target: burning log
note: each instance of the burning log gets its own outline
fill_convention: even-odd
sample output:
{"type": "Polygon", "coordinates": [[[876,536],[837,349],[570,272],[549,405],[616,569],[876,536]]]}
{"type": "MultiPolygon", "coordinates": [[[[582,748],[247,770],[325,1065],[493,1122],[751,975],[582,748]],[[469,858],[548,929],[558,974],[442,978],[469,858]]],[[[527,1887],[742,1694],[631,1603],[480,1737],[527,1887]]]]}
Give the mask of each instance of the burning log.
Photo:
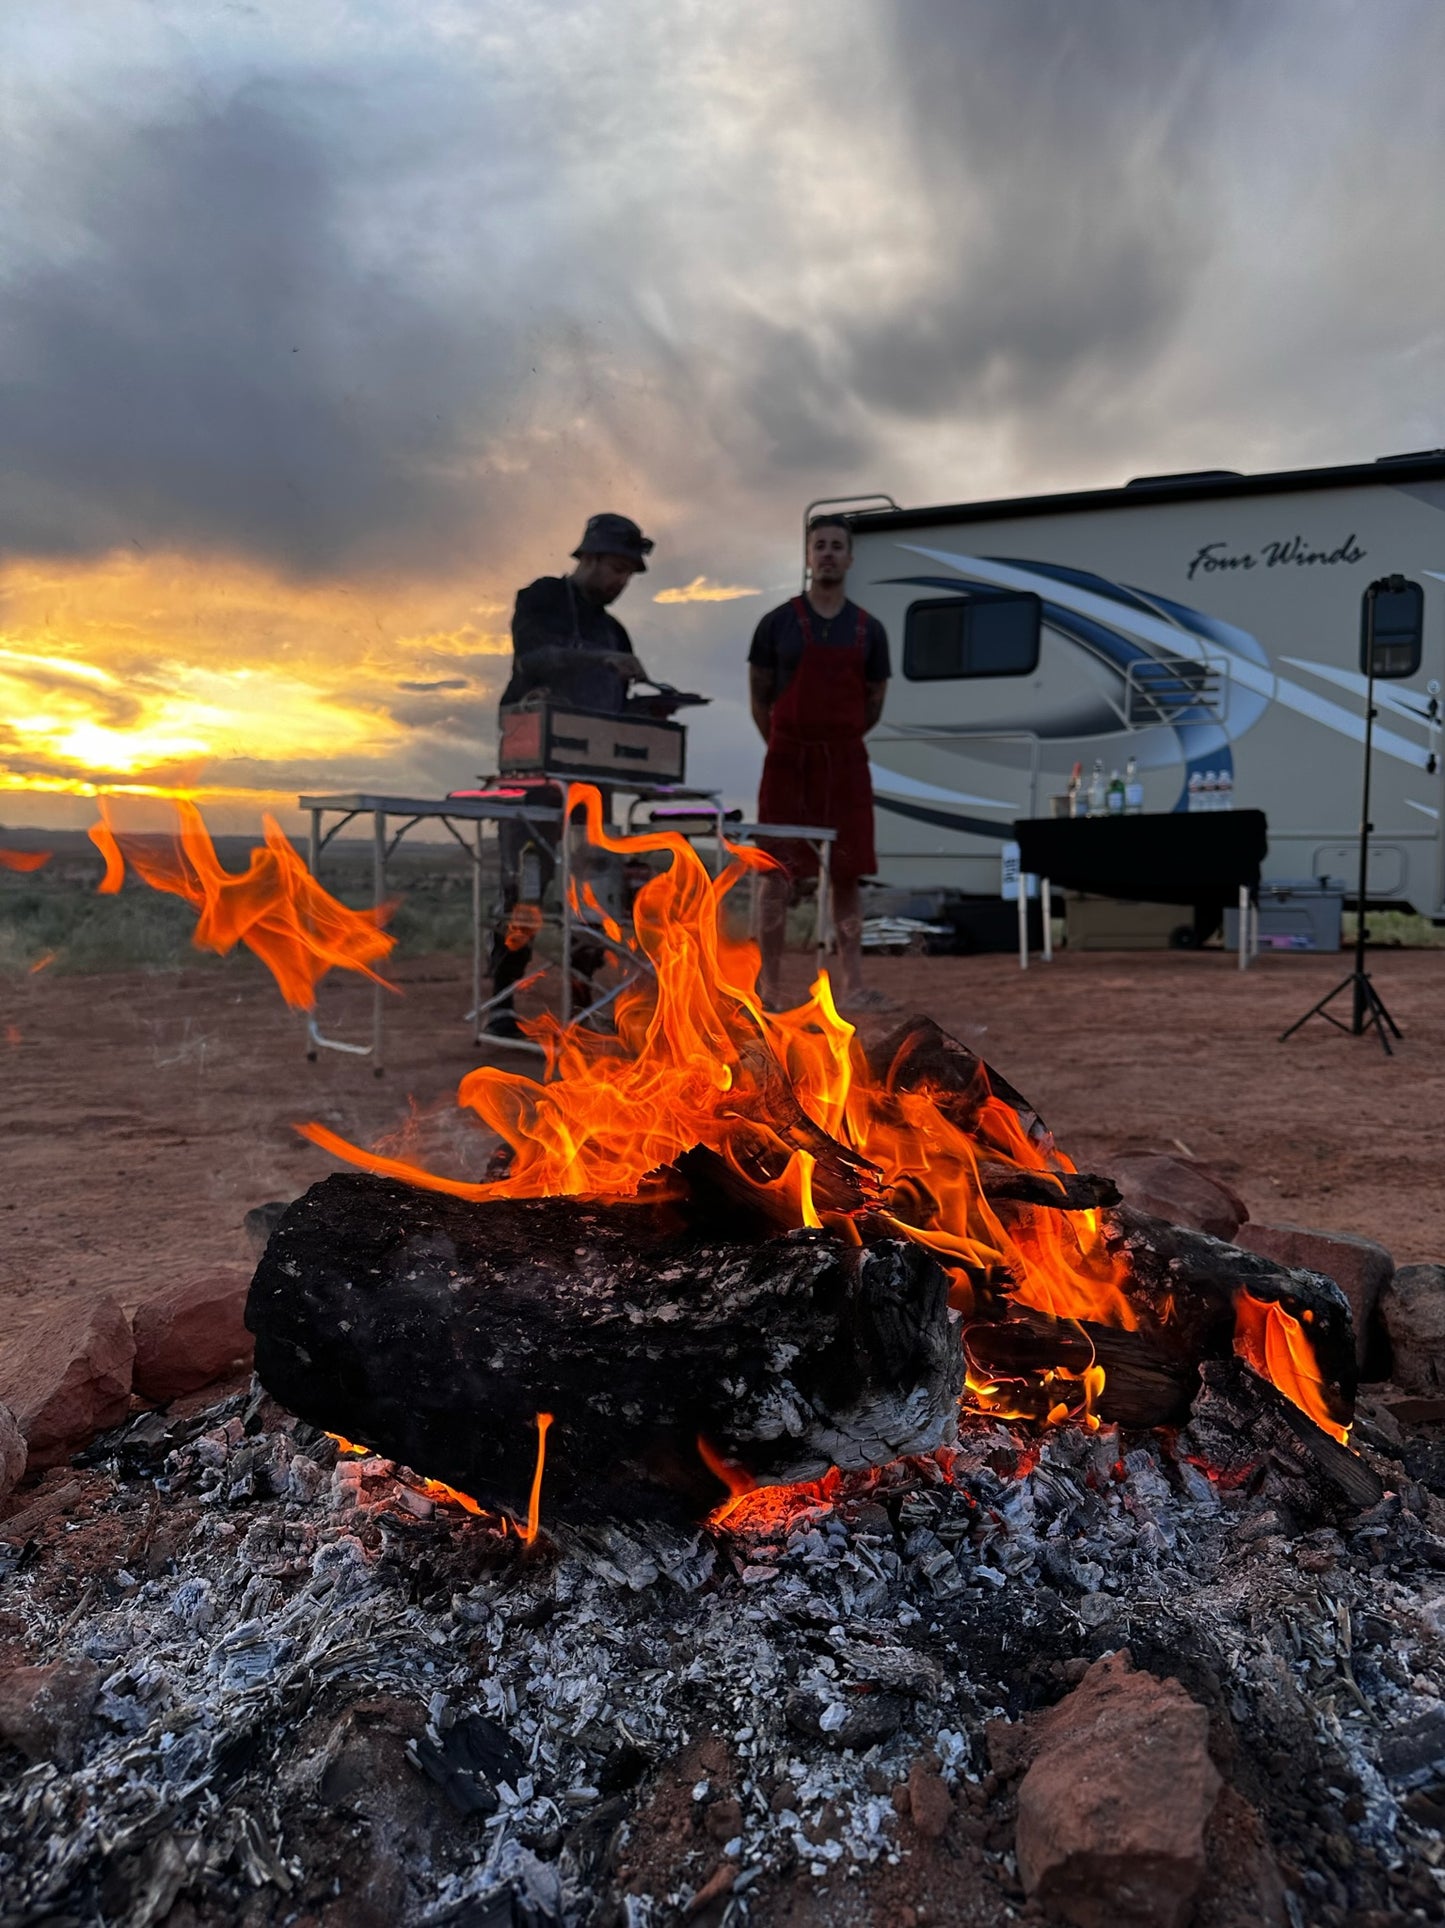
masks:
{"type": "MultiPolygon", "coordinates": [[[[1302,1406],[1343,1428],[1352,1419],[1355,1384],[1354,1349],[1347,1302],[1336,1284],[1320,1275],[1287,1269],[1214,1239],[1122,1207],[1106,1214],[1109,1242],[1127,1254],[1131,1280],[1127,1294],[1138,1323],[1130,1329],[1086,1318],[1061,1319],[997,1293],[979,1300],[963,1335],[971,1379],[1026,1388],[1058,1373],[1078,1377],[1095,1365],[1105,1376],[1093,1406],[1101,1418],[1131,1426],[1183,1424],[1199,1389],[1201,1366],[1244,1356],[1263,1380],[1294,1386],[1302,1406]]],[[[1300,1422],[1318,1431],[1302,1411],[1300,1422]]]]}
{"type": "Polygon", "coordinates": [[[1167,1349],[1150,1335],[1090,1322],[1064,1321],[1026,1307],[1015,1307],[1006,1318],[974,1320],[965,1326],[963,1339],[970,1376],[996,1385],[1017,1384],[1022,1397],[1028,1388],[1061,1371],[1080,1379],[1092,1367],[1102,1368],[1104,1381],[1093,1406],[1102,1419],[1137,1428],[1180,1423],[1187,1415],[1199,1382],[1198,1364],[1167,1349]]]}
{"type": "Polygon", "coordinates": [[[1303,1396],[1299,1403],[1344,1427],[1352,1421],[1357,1375],[1349,1301],[1336,1283],[1320,1274],[1288,1268],[1195,1231],[1172,1225],[1123,1205],[1106,1214],[1111,1240],[1126,1255],[1131,1276],[1130,1299],[1139,1312],[1141,1328],[1178,1358],[1199,1362],[1240,1354],[1264,1377],[1288,1392],[1292,1383],[1303,1396]]]}
{"type": "Polygon", "coordinates": [[[546,1450],[543,1514],[576,1522],[644,1516],[697,1518],[726,1496],[725,1484],[791,1483],[931,1449],[954,1437],[963,1359],[948,1312],[948,1274],[923,1246],[894,1239],[864,1247],[805,1231],[755,1244],[698,1235],[675,1204],[499,1199],[480,1206],[367,1175],[328,1178],[290,1208],[271,1238],[252,1283],[246,1318],[256,1337],[256,1370],[270,1393],[299,1416],[396,1459],[489,1505],[524,1511],[538,1456],[537,1414],[555,1415],[546,1450]]]}
{"type": "Polygon", "coordinates": [[[1202,1389],[1192,1412],[1188,1437],[1220,1474],[1246,1478],[1267,1461],[1286,1483],[1297,1488],[1304,1503],[1322,1500],[1363,1510],[1377,1504],[1385,1494],[1382,1480],[1366,1461],[1324,1433],[1273,1386],[1235,1361],[1206,1363],[1201,1372],[1202,1389]]]}

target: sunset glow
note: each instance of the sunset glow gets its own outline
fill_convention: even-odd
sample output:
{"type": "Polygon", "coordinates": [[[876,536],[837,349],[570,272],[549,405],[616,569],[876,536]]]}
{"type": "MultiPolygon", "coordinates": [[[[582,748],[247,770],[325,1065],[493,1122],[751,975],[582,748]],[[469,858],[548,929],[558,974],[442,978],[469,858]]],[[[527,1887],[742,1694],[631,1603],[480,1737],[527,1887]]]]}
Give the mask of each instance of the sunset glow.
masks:
{"type": "Polygon", "coordinates": [[[375,772],[434,755],[461,781],[473,771],[511,647],[500,604],[479,598],[474,587],[291,583],[251,565],[186,558],[113,556],[74,565],[11,564],[0,573],[0,781],[10,792],[82,798],[107,790],[143,795],[193,794],[248,802],[293,801],[300,789],[376,780],[375,772]]]}

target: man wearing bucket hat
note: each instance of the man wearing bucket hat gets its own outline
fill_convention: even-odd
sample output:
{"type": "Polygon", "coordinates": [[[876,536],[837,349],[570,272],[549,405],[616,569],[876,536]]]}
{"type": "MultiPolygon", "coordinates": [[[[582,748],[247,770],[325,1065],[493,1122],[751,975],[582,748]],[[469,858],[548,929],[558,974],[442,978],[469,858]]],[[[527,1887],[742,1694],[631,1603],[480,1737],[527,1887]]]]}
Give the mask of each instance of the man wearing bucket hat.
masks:
{"type": "MultiPolygon", "coordinates": [[[[501,701],[503,709],[538,694],[581,710],[617,714],[625,710],[629,685],[648,678],[626,631],[609,610],[634,575],[643,573],[654,544],[630,518],[616,513],[593,514],[573,555],[577,567],[567,576],[540,578],[518,592],[512,621],[513,671],[501,701]]],[[[542,920],[536,900],[545,895],[556,869],[553,851],[534,844],[535,875],[523,880],[524,858],[530,835],[520,823],[501,824],[502,916],[494,934],[490,964],[495,1006],[486,1026],[492,1035],[513,1038],[521,1036],[510,991],[530,971],[533,937],[542,920]]],[[[572,954],[584,989],[605,954],[579,945],[572,954]]]]}
{"type": "Polygon", "coordinates": [[[625,706],[628,686],[647,674],[634,654],[628,634],[609,610],[634,574],[644,573],[654,544],[629,517],[614,513],[592,515],[573,556],[578,566],[568,576],[540,578],[518,593],[512,623],[514,668],[502,701],[503,707],[520,702],[534,691],[546,691],[556,700],[588,710],[619,714],[625,706]]]}

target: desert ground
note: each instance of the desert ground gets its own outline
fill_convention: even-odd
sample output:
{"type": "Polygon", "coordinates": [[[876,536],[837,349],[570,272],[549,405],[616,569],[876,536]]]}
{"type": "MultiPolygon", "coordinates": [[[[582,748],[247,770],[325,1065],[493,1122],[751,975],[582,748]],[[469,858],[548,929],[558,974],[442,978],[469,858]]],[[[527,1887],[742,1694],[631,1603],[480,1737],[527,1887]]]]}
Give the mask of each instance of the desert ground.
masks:
{"type": "MultiPolygon", "coordinates": [[[[254,958],[197,959],[157,969],[13,970],[0,979],[0,1302],[12,1311],[77,1294],[111,1292],[127,1305],[176,1276],[250,1261],[241,1220],[251,1206],[296,1196],[335,1165],[293,1129],[312,1118],[363,1144],[408,1150],[458,1175],[479,1177],[494,1143],[453,1103],[458,1078],[481,1059],[466,1021],[470,959],[454,952],[401,958],[392,968],[401,994],[388,999],[386,1067],[329,1051],[308,1062],[303,1027],[254,958]]],[[[1277,1034],[1349,968],[1345,956],[1266,956],[1243,975],[1225,953],[1064,954],[1023,974],[1012,957],[878,959],[871,980],[904,1010],[927,1012],[984,1056],[1034,1103],[1080,1167],[1107,1172],[1118,1155],[1155,1149],[1200,1158],[1233,1183],[1256,1218],[1378,1238],[1401,1263],[1445,1260],[1445,951],[1382,952],[1375,977],[1405,1035],[1394,1058],[1317,1020],[1285,1044],[1277,1034]]],[[[331,978],[322,986],[321,1021],[327,1034],[363,1041],[369,1034],[370,986],[331,978]]],[[[495,1046],[488,1060],[526,1072],[534,1062],[495,1046]]],[[[804,992],[810,959],[791,959],[793,989],[804,992]]],[[[874,1035],[898,1020],[869,1018],[874,1035]]]]}

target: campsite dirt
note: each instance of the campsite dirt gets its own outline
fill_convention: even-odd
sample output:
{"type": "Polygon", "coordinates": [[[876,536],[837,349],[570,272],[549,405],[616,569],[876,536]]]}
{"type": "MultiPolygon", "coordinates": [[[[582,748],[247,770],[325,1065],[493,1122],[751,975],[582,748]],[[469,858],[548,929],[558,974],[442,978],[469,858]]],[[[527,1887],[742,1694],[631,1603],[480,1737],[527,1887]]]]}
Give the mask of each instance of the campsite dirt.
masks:
{"type": "MultiPolygon", "coordinates": [[[[454,1107],[455,1083],[479,1058],[469,1041],[466,959],[416,959],[396,971],[405,996],[388,1000],[388,1067],[378,1078],[367,1060],[328,1052],[308,1063],[302,1028],[255,962],[83,976],[43,972],[0,984],[0,1313],[103,1290],[130,1305],[173,1278],[250,1261],[242,1214],[266,1200],[294,1197],[334,1166],[292,1128],[309,1117],[365,1144],[408,1150],[463,1176],[480,1177],[492,1143],[454,1107]]],[[[1445,1260],[1445,953],[1400,952],[1381,957],[1375,978],[1405,1034],[1394,1059],[1317,1021],[1284,1045],[1277,1035],[1348,968],[1339,956],[1265,958],[1242,976],[1224,954],[1066,954],[1023,975],[1011,957],[877,960],[871,980],[905,1009],[927,1012],[982,1054],[1034,1102],[1081,1167],[1107,1171],[1114,1156],[1142,1150],[1188,1151],[1229,1178],[1257,1217],[1376,1237],[1403,1262],[1445,1260]]],[[[322,1024],[329,1035],[368,1036],[370,987],[349,983],[323,988],[322,1024]]],[[[500,1052],[494,1061],[525,1072],[534,1061],[500,1052]]],[[[796,959],[794,990],[803,992],[807,960],[796,959]]],[[[875,1035],[897,1020],[871,1018],[875,1035]]]]}

